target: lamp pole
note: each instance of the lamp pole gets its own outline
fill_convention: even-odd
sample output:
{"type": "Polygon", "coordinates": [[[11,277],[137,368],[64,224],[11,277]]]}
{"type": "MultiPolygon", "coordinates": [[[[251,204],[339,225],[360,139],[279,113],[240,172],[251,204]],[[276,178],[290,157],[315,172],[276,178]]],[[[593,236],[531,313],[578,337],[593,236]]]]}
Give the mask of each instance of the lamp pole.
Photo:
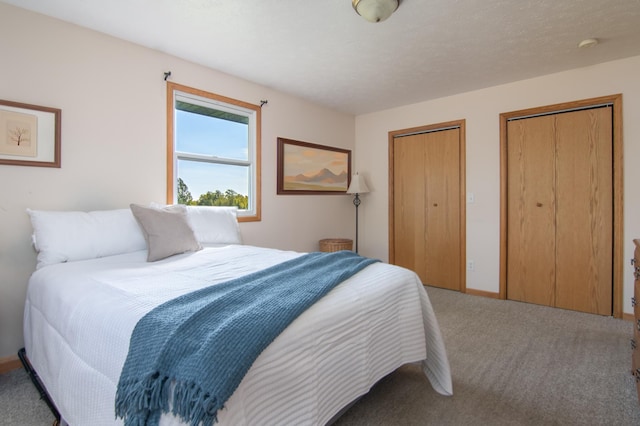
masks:
{"type": "Polygon", "coordinates": [[[361,202],[359,195],[361,193],[368,193],[369,189],[366,184],[364,178],[356,173],[353,177],[346,192],[348,194],[353,194],[354,196],[353,203],[356,209],[356,222],[355,245],[355,252],[358,253],[358,208],[361,202]]]}
{"type": "Polygon", "coordinates": [[[355,205],[356,211],[356,218],[355,237],[355,252],[358,253],[358,208],[361,202],[360,198],[358,193],[355,193],[355,196],[353,200],[353,204],[355,205]]]}

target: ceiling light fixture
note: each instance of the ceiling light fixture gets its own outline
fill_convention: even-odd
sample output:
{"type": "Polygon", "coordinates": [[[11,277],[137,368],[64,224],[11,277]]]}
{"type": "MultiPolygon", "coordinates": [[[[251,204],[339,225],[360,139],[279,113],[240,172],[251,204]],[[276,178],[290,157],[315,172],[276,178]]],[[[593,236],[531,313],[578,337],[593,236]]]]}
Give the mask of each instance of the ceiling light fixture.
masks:
{"type": "Polygon", "coordinates": [[[598,40],[594,38],[589,38],[591,39],[586,39],[581,41],[578,45],[578,48],[589,48],[597,45],[599,42],[598,40]]]}
{"type": "Polygon", "coordinates": [[[355,11],[366,20],[374,23],[383,21],[389,17],[399,6],[399,0],[352,0],[352,5],[355,11]]]}

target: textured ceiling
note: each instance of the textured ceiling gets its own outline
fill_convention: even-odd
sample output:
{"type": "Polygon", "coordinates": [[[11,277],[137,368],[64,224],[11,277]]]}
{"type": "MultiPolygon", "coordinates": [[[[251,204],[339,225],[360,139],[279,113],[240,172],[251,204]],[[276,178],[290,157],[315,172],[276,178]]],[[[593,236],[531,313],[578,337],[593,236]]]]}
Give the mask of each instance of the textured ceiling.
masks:
{"type": "Polygon", "coordinates": [[[398,9],[388,20],[375,24],[367,22],[353,11],[349,0],[1,0],[7,3],[67,21],[170,54],[348,113],[361,114],[626,57],[640,55],[640,0],[402,0],[398,9]],[[596,37],[601,43],[589,49],[578,49],[577,45],[582,39],[596,37]]]}

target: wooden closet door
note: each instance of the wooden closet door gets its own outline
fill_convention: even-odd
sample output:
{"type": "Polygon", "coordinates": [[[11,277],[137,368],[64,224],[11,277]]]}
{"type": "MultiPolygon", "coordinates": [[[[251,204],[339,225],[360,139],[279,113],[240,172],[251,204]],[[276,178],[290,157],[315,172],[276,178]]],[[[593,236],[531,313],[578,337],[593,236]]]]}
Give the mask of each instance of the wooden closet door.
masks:
{"type": "Polygon", "coordinates": [[[556,186],[557,201],[556,268],[556,307],[606,315],[612,315],[613,267],[613,243],[612,120],[612,111],[610,107],[599,108],[556,114],[557,181],[556,186]]]}
{"type": "Polygon", "coordinates": [[[603,107],[514,120],[507,122],[508,141],[507,160],[508,185],[507,240],[507,298],[515,300],[604,315],[612,315],[613,269],[613,200],[612,113],[610,107],[603,107]]]}
{"type": "Polygon", "coordinates": [[[515,120],[507,122],[508,132],[508,180],[507,291],[507,299],[551,306],[555,305],[555,283],[556,279],[555,260],[555,167],[554,116],[542,116],[533,118],[515,120]]]}
{"type": "Polygon", "coordinates": [[[426,246],[425,242],[426,228],[425,211],[426,207],[426,157],[421,139],[413,137],[403,137],[394,139],[394,236],[395,264],[412,270],[418,274],[422,283],[426,283],[426,264],[423,260],[426,256],[426,246]]]}
{"type": "Polygon", "coordinates": [[[423,284],[456,290],[461,289],[460,220],[460,128],[450,129],[399,137],[394,140],[394,240],[395,264],[414,270],[419,276],[423,284]]]}

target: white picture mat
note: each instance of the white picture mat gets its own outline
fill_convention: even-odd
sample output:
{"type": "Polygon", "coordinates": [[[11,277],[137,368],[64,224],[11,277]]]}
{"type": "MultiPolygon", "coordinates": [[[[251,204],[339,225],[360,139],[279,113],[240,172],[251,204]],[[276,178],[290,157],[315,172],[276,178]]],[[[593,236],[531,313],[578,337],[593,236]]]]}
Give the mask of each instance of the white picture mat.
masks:
{"type": "MultiPolygon", "coordinates": [[[[55,162],[55,152],[56,118],[55,113],[51,112],[10,106],[4,105],[0,105],[0,111],[6,111],[34,115],[37,117],[37,153],[35,157],[26,157],[22,155],[16,155],[0,154],[0,159],[22,161],[55,162]]],[[[6,135],[5,123],[0,121],[0,135],[6,135]]]]}

